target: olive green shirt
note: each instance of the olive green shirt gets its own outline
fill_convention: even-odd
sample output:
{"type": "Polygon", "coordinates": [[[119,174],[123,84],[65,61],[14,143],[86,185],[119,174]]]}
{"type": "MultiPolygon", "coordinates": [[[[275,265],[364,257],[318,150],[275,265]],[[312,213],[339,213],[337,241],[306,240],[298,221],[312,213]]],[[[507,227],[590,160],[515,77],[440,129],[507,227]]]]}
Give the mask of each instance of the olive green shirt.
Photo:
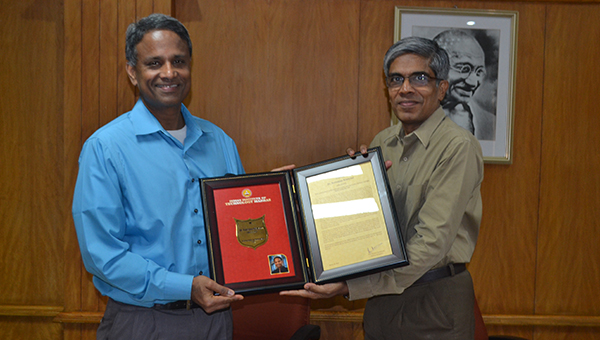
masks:
{"type": "Polygon", "coordinates": [[[381,146],[384,160],[390,160],[394,163],[387,172],[398,216],[400,228],[404,238],[409,262],[408,266],[348,280],[349,298],[353,300],[388,294],[400,294],[430,269],[441,267],[451,263],[468,263],[473,253],[478,235],[482,212],[482,203],[480,188],[483,177],[483,157],[479,142],[471,133],[458,126],[447,117],[442,109],[438,108],[425,122],[412,133],[406,136],[401,123],[380,132],[371,143],[370,147],[381,146]]]}

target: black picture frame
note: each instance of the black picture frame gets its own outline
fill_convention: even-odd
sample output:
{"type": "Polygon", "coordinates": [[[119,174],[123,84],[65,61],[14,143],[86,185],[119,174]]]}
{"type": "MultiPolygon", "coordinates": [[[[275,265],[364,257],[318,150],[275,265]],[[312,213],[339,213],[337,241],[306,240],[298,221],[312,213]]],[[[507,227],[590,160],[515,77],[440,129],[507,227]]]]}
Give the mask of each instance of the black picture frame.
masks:
{"type": "Polygon", "coordinates": [[[299,209],[302,215],[306,242],[306,252],[310,262],[309,273],[312,281],[319,284],[344,280],[407,265],[409,264],[404,242],[399,224],[391,190],[389,184],[380,147],[369,149],[367,154],[354,157],[344,156],[299,168],[294,170],[299,209]],[[389,255],[353,264],[346,265],[331,269],[324,268],[321,247],[317,234],[318,234],[307,180],[312,177],[355,166],[361,164],[368,164],[373,172],[376,186],[377,198],[380,203],[381,210],[390,243],[391,251],[389,255]]]}

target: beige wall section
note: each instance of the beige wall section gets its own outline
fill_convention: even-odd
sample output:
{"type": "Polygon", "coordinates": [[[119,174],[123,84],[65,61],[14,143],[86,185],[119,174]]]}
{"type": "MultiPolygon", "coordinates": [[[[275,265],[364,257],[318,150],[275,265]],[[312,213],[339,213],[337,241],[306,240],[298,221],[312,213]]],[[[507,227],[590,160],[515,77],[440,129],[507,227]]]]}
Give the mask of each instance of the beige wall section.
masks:
{"type": "MultiPolygon", "coordinates": [[[[593,85],[600,76],[598,63],[600,30],[600,2],[488,1],[368,1],[364,0],[244,1],[88,0],[58,1],[24,0],[0,6],[0,68],[0,125],[2,140],[0,152],[0,339],[92,339],[106,300],[98,295],[81,263],[69,210],[81,144],[94,130],[130,108],[137,97],[126,76],[123,39],[129,22],[156,11],[175,15],[189,27],[194,45],[192,92],[186,103],[193,113],[216,123],[235,139],[248,172],[264,171],[288,163],[303,165],[343,154],[345,147],[367,142],[389,123],[381,66],[382,56],[393,40],[394,6],[458,7],[520,11],[515,105],[514,158],[513,165],[486,165],[483,187],[484,215],[478,246],[471,267],[478,299],[491,333],[517,335],[536,340],[591,339],[600,338],[600,295],[596,294],[600,278],[600,247],[595,246],[598,232],[600,180],[594,171],[600,164],[594,153],[599,141],[600,122],[592,106],[597,101],[593,85]]],[[[323,339],[362,339],[361,312],[365,301],[350,302],[337,298],[313,303],[313,321],[323,326],[323,339]],[[344,310],[340,315],[323,311],[344,310]]]]}

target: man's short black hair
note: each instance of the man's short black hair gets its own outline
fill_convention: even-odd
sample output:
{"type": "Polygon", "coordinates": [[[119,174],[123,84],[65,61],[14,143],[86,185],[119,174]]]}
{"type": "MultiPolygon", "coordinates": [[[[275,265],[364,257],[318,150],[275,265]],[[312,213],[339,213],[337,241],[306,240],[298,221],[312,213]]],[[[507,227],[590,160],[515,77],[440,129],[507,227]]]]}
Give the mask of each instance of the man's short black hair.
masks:
{"type": "Polygon", "coordinates": [[[129,65],[134,66],[137,64],[137,46],[146,34],[147,33],[154,30],[169,30],[179,35],[180,38],[188,45],[190,58],[192,54],[192,43],[187,30],[183,24],[173,17],[163,14],[155,13],[143,18],[136,22],[129,25],[126,32],[126,59],[129,65]]]}

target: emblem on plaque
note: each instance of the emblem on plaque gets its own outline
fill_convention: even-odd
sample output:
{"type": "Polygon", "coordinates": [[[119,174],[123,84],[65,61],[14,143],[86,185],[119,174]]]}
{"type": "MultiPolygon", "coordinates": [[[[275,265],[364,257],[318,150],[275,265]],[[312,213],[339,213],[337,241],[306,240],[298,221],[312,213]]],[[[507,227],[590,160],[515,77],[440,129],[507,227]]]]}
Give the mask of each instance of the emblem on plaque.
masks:
{"type": "Polygon", "coordinates": [[[265,214],[263,216],[257,219],[239,220],[234,218],[236,225],[236,236],[238,241],[242,246],[249,247],[255,249],[260,246],[265,244],[268,239],[268,232],[265,223],[265,214]]]}

